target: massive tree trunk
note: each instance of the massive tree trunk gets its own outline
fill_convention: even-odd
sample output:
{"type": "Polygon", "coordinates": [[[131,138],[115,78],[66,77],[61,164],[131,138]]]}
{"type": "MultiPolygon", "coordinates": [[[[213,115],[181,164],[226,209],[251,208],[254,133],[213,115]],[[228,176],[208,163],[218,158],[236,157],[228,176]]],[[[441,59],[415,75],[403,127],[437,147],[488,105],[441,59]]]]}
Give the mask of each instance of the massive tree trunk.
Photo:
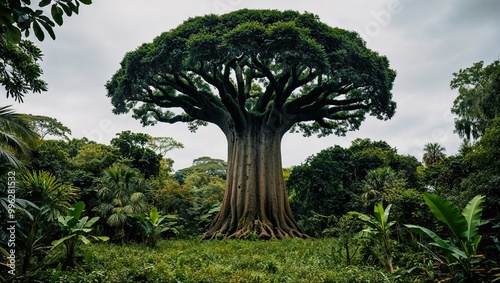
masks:
{"type": "Polygon", "coordinates": [[[228,168],[225,194],[221,209],[214,219],[210,228],[204,235],[203,239],[210,239],[215,237],[219,234],[229,238],[243,238],[255,231],[260,238],[267,239],[297,237],[307,238],[308,236],[301,231],[292,215],[284,183],[281,160],[281,139],[284,134],[255,118],[251,123],[247,124],[244,130],[238,130],[232,129],[226,133],[228,144],[228,168]]]}

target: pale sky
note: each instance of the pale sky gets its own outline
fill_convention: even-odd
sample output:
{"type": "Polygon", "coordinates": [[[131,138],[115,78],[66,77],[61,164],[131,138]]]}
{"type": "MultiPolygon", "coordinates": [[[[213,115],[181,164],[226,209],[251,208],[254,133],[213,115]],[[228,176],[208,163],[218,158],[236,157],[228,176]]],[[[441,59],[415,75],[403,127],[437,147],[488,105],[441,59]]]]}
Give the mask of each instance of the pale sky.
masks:
{"type": "Polygon", "coordinates": [[[81,6],[79,15],[64,19],[63,26],[55,28],[57,40],[47,39],[41,43],[34,39],[45,55],[41,64],[44,71],[43,79],[49,84],[49,91],[41,94],[27,94],[22,105],[11,99],[5,100],[4,89],[0,90],[2,104],[13,104],[17,112],[49,116],[57,119],[71,129],[75,138],[86,137],[97,142],[107,144],[118,133],[124,130],[147,133],[156,136],[168,136],[184,144],[185,148],[171,151],[167,156],[173,159],[175,170],[190,166],[193,159],[203,156],[226,159],[226,139],[216,126],[202,127],[195,133],[189,132],[186,124],[158,124],[152,127],[143,127],[129,115],[112,115],[112,107],[104,86],[118,68],[123,56],[143,43],[151,41],[161,33],[174,28],[190,17],[214,13],[221,14],[244,8],[308,11],[315,14],[328,25],[358,32],[367,42],[368,47],[387,57],[398,74],[393,89],[393,100],[397,102],[396,114],[390,121],[368,118],[358,131],[350,132],[344,137],[331,136],[322,138],[313,137],[305,138],[298,134],[286,134],[282,146],[283,165],[287,167],[300,164],[309,156],[333,145],[348,147],[356,137],[386,141],[400,153],[412,155],[421,160],[424,145],[429,142],[437,142],[444,146],[448,155],[455,154],[461,142],[454,132],[454,118],[450,111],[458,92],[449,88],[452,73],[482,60],[487,64],[500,57],[500,0],[444,0],[440,1],[382,0],[327,1],[323,0],[276,0],[272,1],[228,0],[188,0],[172,2],[163,0],[95,0],[91,6],[81,6]]]}

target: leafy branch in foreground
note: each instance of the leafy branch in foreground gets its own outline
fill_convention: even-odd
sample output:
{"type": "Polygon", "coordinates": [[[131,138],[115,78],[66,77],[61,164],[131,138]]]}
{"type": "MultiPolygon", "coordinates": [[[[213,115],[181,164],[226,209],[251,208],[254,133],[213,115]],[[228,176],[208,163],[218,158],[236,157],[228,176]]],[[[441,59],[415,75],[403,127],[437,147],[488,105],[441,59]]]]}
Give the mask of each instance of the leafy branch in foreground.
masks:
{"type": "Polygon", "coordinates": [[[80,4],[90,5],[93,1],[89,0],[39,0],[37,5],[30,0],[5,0],[0,2],[0,30],[7,40],[15,45],[20,42],[23,31],[26,37],[29,36],[31,28],[38,40],[43,41],[45,37],[44,29],[52,39],[55,39],[55,34],[53,28],[56,24],[60,26],[63,24],[63,16],[65,15],[69,17],[79,13],[80,4]],[[48,9],[46,9],[50,4],[50,15],[48,15],[48,9]]]}

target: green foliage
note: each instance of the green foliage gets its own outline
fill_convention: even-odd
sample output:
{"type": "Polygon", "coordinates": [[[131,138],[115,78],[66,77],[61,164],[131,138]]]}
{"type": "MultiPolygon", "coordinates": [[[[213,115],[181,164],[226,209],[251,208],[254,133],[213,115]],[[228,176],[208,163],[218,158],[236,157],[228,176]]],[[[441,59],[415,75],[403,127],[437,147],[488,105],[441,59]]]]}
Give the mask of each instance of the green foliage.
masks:
{"type": "Polygon", "coordinates": [[[160,163],[162,156],[151,149],[146,146],[152,141],[152,137],[146,134],[140,133],[133,133],[130,131],[124,131],[117,134],[117,137],[111,140],[111,145],[117,148],[123,158],[129,159],[131,167],[138,169],[144,176],[146,178],[159,175],[160,163]]]}
{"type": "Polygon", "coordinates": [[[91,4],[91,0],[67,0],[63,1],[43,0],[38,1],[22,0],[10,0],[6,1],[2,1],[0,8],[0,30],[5,37],[10,43],[15,44],[19,43],[22,35],[21,32],[25,32],[26,38],[32,29],[38,40],[43,41],[45,37],[42,26],[52,39],[55,39],[55,34],[53,28],[56,22],[60,27],[63,23],[63,18],[64,14],[69,17],[74,14],[78,14],[80,3],[87,5],[91,4]],[[50,15],[47,9],[43,8],[51,4],[50,15]]]}
{"type": "Polygon", "coordinates": [[[40,79],[43,72],[38,63],[41,59],[42,55],[41,51],[31,42],[26,40],[22,40],[22,31],[27,38],[32,30],[39,41],[43,41],[45,37],[44,28],[53,39],[55,39],[55,34],[53,28],[55,24],[62,25],[63,21],[63,15],[71,16],[73,14],[78,14],[80,3],[87,4],[91,4],[91,0],[63,0],[65,1],[42,0],[33,2],[29,0],[4,0],[0,4],[0,84],[5,88],[7,97],[13,97],[16,101],[23,102],[24,95],[28,92],[39,92],[48,90],[45,81],[40,79]],[[42,8],[51,4],[50,14],[51,18],[47,15],[49,10],[42,8]]]}
{"type": "Polygon", "coordinates": [[[145,212],[147,208],[147,198],[145,194],[150,184],[142,177],[138,171],[122,164],[116,164],[104,170],[104,174],[100,181],[99,188],[97,195],[100,201],[99,205],[94,208],[101,217],[106,217],[106,223],[111,227],[114,232],[118,232],[118,239],[123,242],[127,237],[130,231],[126,230],[126,226],[129,214],[145,212]]]}
{"type": "Polygon", "coordinates": [[[149,142],[149,147],[158,154],[163,157],[165,156],[167,152],[171,150],[176,149],[184,148],[184,145],[170,137],[150,137],[149,142]]]}
{"type": "Polygon", "coordinates": [[[394,170],[389,167],[379,167],[368,172],[362,183],[362,191],[361,197],[364,207],[371,207],[379,203],[384,203],[391,202],[406,186],[406,181],[397,174],[394,170]]]}
{"type": "Polygon", "coordinates": [[[224,179],[226,178],[227,170],[227,164],[224,160],[218,159],[214,159],[207,156],[203,156],[193,160],[192,166],[187,168],[181,169],[175,172],[174,177],[180,184],[184,184],[187,176],[194,173],[204,173],[210,176],[218,177],[224,179]]]}
{"type": "Polygon", "coordinates": [[[485,222],[481,219],[485,197],[479,195],[473,198],[461,212],[454,204],[441,197],[428,193],[424,193],[424,199],[431,211],[438,220],[445,224],[450,233],[450,238],[447,240],[442,239],[438,234],[426,228],[414,225],[405,225],[413,232],[429,236],[433,241],[431,245],[439,248],[447,264],[454,270],[454,265],[458,265],[460,269],[456,271],[455,276],[463,275],[466,280],[472,280],[473,276],[473,269],[481,260],[476,258],[478,247],[482,237],[478,233],[479,226],[485,222]]]}
{"type": "Polygon", "coordinates": [[[80,147],[76,156],[72,157],[70,161],[73,167],[83,170],[90,173],[94,176],[99,176],[102,174],[103,170],[109,167],[119,159],[118,149],[107,145],[90,143],[91,144],[86,144],[80,147]]]}
{"type": "Polygon", "coordinates": [[[459,95],[455,100],[451,112],[459,116],[455,121],[455,130],[461,138],[472,139],[476,139],[480,138],[491,124],[494,118],[500,115],[500,60],[496,60],[489,65],[483,67],[485,62],[481,61],[473,64],[471,67],[459,70],[459,72],[453,74],[454,77],[450,84],[452,89],[458,89],[459,95]]]}
{"type": "MultiPolygon", "coordinates": [[[[122,283],[143,282],[184,282],[188,283],[201,282],[223,283],[228,282],[291,282],[304,283],[317,282],[356,283],[381,282],[398,282],[389,274],[376,268],[365,266],[352,266],[338,265],[333,262],[329,248],[333,245],[334,241],[330,239],[318,240],[307,240],[292,239],[280,241],[214,241],[176,240],[160,241],[156,249],[145,248],[141,245],[130,245],[122,246],[106,244],[98,244],[84,248],[93,254],[92,259],[85,264],[74,269],[61,272],[58,282],[118,282],[122,283]]],[[[44,280],[44,274],[40,274],[39,280],[44,280]]],[[[48,272],[45,276],[50,277],[52,273],[48,272]]],[[[410,282],[402,278],[400,282],[410,282]]]]}
{"type": "Polygon", "coordinates": [[[497,157],[500,156],[500,116],[491,121],[491,126],[485,130],[484,134],[478,142],[473,146],[471,151],[465,156],[465,160],[472,165],[471,171],[462,183],[464,189],[461,193],[461,199],[469,199],[478,194],[484,195],[488,196],[484,211],[484,217],[491,220],[495,223],[500,223],[500,216],[497,209],[500,205],[500,171],[497,169],[500,168],[500,159],[497,157]]]}
{"type": "Polygon", "coordinates": [[[390,228],[397,222],[393,221],[389,222],[389,216],[391,207],[390,203],[385,209],[380,203],[374,206],[374,216],[368,215],[362,213],[356,212],[350,212],[350,214],[358,216],[358,218],[368,227],[361,231],[361,236],[368,236],[372,235],[381,242],[384,249],[384,253],[385,263],[389,269],[392,274],[394,271],[392,260],[392,254],[390,234],[392,229],[390,228]]]}
{"type": "Polygon", "coordinates": [[[462,182],[471,172],[471,164],[465,159],[463,155],[457,154],[459,155],[449,156],[439,162],[429,166],[422,166],[417,169],[417,171],[421,185],[430,191],[434,191],[438,194],[442,194],[447,196],[458,203],[466,203],[468,199],[463,200],[464,198],[460,195],[463,193],[464,189],[462,182]]]}
{"type": "Polygon", "coordinates": [[[62,140],[42,140],[36,149],[32,151],[31,155],[30,166],[33,170],[42,170],[51,173],[61,179],[66,179],[68,172],[71,167],[68,143],[62,140]]]}
{"type": "Polygon", "coordinates": [[[25,207],[28,212],[27,217],[20,218],[18,229],[20,233],[19,239],[22,244],[19,245],[24,253],[21,269],[21,274],[27,274],[29,267],[32,266],[32,261],[35,256],[39,258],[46,254],[47,243],[46,240],[54,235],[54,230],[58,217],[65,213],[71,207],[71,203],[75,201],[78,196],[78,189],[70,185],[65,184],[59,179],[50,173],[43,171],[25,171],[16,178],[18,189],[15,196],[26,199],[31,200],[35,206],[25,207]]]}
{"type": "Polygon", "coordinates": [[[79,189],[70,185],[65,184],[55,176],[48,172],[42,171],[25,171],[20,177],[18,183],[19,188],[22,190],[22,195],[27,199],[31,200],[40,207],[40,212],[46,221],[51,222],[56,221],[61,214],[65,212],[71,207],[71,203],[77,199],[79,189]]]}
{"type": "Polygon", "coordinates": [[[296,218],[300,223],[302,228],[311,235],[320,236],[323,230],[328,227],[327,223],[312,220],[320,220],[314,215],[343,215],[350,211],[365,211],[365,207],[369,208],[379,202],[394,202],[403,190],[411,188],[410,184],[418,187],[418,176],[415,169],[420,165],[416,158],[397,154],[397,151],[384,141],[372,141],[368,139],[356,139],[348,149],[337,146],[326,149],[310,157],[301,165],[293,167],[291,175],[286,184],[292,209],[296,218]]]}
{"type": "Polygon", "coordinates": [[[156,207],[152,207],[149,213],[150,214],[142,213],[128,215],[136,219],[140,222],[146,237],[146,245],[152,248],[156,247],[157,242],[160,237],[162,233],[169,231],[174,233],[178,233],[178,231],[175,227],[177,220],[177,215],[160,215],[156,207]]]}
{"type": "Polygon", "coordinates": [[[362,222],[355,215],[347,214],[339,218],[339,219],[334,228],[327,228],[324,232],[333,236],[336,237],[336,241],[333,247],[333,258],[339,263],[344,263],[348,265],[355,264],[357,258],[359,261],[360,253],[360,248],[364,245],[363,241],[366,241],[359,234],[359,230],[362,229],[362,222]]]}
{"type": "MultiPolygon", "coordinates": [[[[92,231],[93,224],[99,220],[99,217],[94,217],[90,219],[88,216],[82,217],[81,216],[86,205],[82,202],[77,202],[69,209],[67,214],[65,217],[61,216],[58,217],[58,221],[61,227],[63,237],[52,242],[52,247],[53,249],[62,244],[66,249],[66,257],[65,266],[72,267],[75,265],[75,254],[80,243],[87,245],[90,244],[90,240],[86,235],[92,231]]],[[[93,240],[106,241],[110,238],[103,236],[90,236],[93,240]]]]}
{"type": "Polygon", "coordinates": [[[326,215],[342,215],[356,208],[357,197],[353,191],[351,175],[353,159],[351,151],[336,146],[324,150],[315,155],[308,158],[304,164],[292,168],[292,172],[286,185],[289,192],[289,197],[294,214],[301,226],[305,231],[314,235],[320,235],[323,230],[327,227],[326,223],[318,223],[316,225],[311,221],[315,214],[326,215]],[[336,178],[331,178],[331,176],[336,176],[336,178]]]}
{"type": "Polygon", "coordinates": [[[191,237],[199,234],[206,229],[219,209],[222,202],[225,186],[225,180],[217,176],[212,176],[209,167],[195,165],[182,171],[177,177],[182,176],[183,183],[182,185],[173,178],[168,178],[152,192],[154,202],[159,209],[168,213],[177,214],[179,217],[179,221],[183,227],[179,234],[185,237],[191,237]]]}

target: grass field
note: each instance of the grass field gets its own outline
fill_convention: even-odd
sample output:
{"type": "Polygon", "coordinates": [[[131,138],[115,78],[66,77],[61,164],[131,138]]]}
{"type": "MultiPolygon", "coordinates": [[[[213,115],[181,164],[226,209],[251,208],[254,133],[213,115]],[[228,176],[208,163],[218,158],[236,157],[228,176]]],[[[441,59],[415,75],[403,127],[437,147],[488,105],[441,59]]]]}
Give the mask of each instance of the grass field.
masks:
{"type": "MultiPolygon", "coordinates": [[[[124,245],[100,244],[85,248],[86,256],[80,259],[80,265],[73,270],[61,272],[56,282],[305,282],[408,282],[378,267],[358,265],[347,266],[336,261],[331,250],[335,241],[331,239],[311,240],[292,239],[276,241],[218,240],[209,241],[187,240],[162,240],[156,249],[151,249],[141,245],[124,245]]],[[[46,272],[47,279],[51,272],[46,272]]]]}

